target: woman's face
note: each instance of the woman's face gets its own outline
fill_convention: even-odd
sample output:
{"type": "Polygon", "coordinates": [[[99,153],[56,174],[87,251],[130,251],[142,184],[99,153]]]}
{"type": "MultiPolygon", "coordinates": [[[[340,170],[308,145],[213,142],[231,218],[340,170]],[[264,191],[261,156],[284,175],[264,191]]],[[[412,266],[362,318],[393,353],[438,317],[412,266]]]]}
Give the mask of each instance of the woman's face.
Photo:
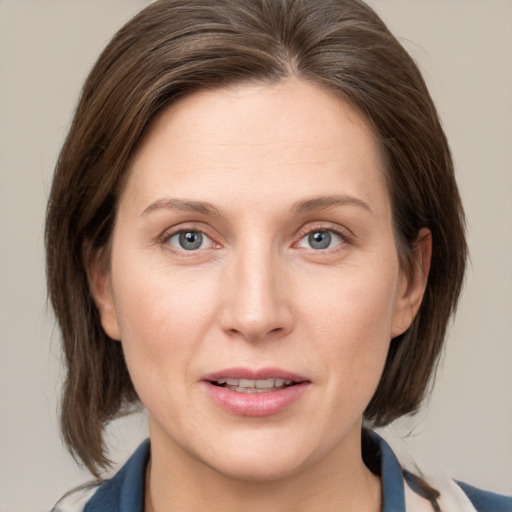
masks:
{"type": "Polygon", "coordinates": [[[105,273],[97,263],[91,270],[91,284],[105,330],[112,338],[121,340],[133,383],[149,415],[154,454],[165,452],[191,464],[204,465],[224,475],[250,479],[272,479],[306,470],[317,463],[360,457],[359,439],[362,415],[379,382],[391,338],[407,329],[421,298],[422,284],[407,278],[400,271],[392,228],[392,214],[375,139],[368,125],[355,110],[318,86],[292,80],[273,85],[246,85],[192,94],[166,109],[152,125],[134,159],[119,205],[112,243],[110,264],[105,273]]]}

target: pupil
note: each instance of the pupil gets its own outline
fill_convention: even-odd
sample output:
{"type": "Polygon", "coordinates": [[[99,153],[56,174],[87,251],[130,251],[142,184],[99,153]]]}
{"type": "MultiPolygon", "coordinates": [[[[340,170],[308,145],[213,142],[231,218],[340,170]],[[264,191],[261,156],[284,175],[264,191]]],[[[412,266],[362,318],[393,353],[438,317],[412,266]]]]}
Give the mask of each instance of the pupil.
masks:
{"type": "Polygon", "coordinates": [[[320,231],[309,234],[309,242],[312,248],[317,249],[323,249],[328,248],[331,242],[331,233],[324,231],[320,231]]]}
{"type": "Polygon", "coordinates": [[[179,241],[183,249],[188,250],[194,250],[200,248],[202,244],[202,234],[198,232],[184,232],[180,234],[179,241]]]}

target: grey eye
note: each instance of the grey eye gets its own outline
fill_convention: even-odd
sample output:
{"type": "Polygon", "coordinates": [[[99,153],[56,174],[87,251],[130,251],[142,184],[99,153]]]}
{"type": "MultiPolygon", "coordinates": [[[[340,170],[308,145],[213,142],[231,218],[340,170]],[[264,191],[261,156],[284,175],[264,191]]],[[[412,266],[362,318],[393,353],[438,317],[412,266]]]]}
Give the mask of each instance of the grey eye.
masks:
{"type": "Polygon", "coordinates": [[[195,250],[201,247],[203,239],[202,233],[196,232],[182,232],[179,236],[179,242],[181,247],[186,250],[195,250]]]}
{"type": "Polygon", "coordinates": [[[318,251],[329,249],[333,249],[344,244],[346,239],[341,234],[332,229],[317,229],[309,232],[300,239],[297,245],[298,247],[306,249],[312,249],[318,251]]]}
{"type": "Polygon", "coordinates": [[[332,236],[330,232],[326,231],[316,231],[308,234],[308,242],[311,248],[318,250],[327,249],[330,245],[332,240],[332,236]]]}
{"type": "Polygon", "coordinates": [[[202,232],[196,231],[180,231],[169,238],[168,243],[180,249],[187,251],[193,251],[202,248],[204,241],[205,237],[202,232]]]}

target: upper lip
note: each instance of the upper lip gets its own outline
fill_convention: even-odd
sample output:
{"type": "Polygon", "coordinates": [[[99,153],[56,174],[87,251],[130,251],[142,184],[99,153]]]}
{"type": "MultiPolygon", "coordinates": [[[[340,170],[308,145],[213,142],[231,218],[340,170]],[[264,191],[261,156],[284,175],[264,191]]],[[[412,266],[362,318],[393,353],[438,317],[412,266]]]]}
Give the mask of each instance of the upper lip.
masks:
{"type": "Polygon", "coordinates": [[[306,377],[290,371],[274,367],[268,367],[257,369],[253,369],[241,367],[233,367],[214,372],[203,376],[201,380],[213,382],[223,379],[229,378],[234,379],[262,380],[267,379],[276,379],[291,380],[297,383],[299,382],[310,381],[306,377]]]}

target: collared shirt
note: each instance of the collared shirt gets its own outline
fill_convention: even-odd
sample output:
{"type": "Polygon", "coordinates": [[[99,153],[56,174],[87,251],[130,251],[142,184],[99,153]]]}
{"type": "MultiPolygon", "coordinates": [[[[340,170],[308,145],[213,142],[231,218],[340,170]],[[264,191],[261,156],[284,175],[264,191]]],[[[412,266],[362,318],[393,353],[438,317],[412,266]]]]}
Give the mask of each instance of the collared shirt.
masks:
{"type": "MultiPolygon", "coordinates": [[[[147,440],[142,443],[125,464],[112,478],[102,483],[84,487],[67,495],[55,506],[52,512],[144,512],[144,496],[145,474],[150,454],[150,444],[147,440]]],[[[414,491],[404,480],[402,467],[389,445],[379,435],[368,431],[368,439],[375,467],[381,478],[382,486],[382,505],[381,512],[431,512],[435,510],[434,505],[414,491]]],[[[480,490],[463,483],[456,484],[452,479],[428,479],[429,484],[441,493],[436,503],[442,512],[512,512],[512,498],[480,490]]]]}

